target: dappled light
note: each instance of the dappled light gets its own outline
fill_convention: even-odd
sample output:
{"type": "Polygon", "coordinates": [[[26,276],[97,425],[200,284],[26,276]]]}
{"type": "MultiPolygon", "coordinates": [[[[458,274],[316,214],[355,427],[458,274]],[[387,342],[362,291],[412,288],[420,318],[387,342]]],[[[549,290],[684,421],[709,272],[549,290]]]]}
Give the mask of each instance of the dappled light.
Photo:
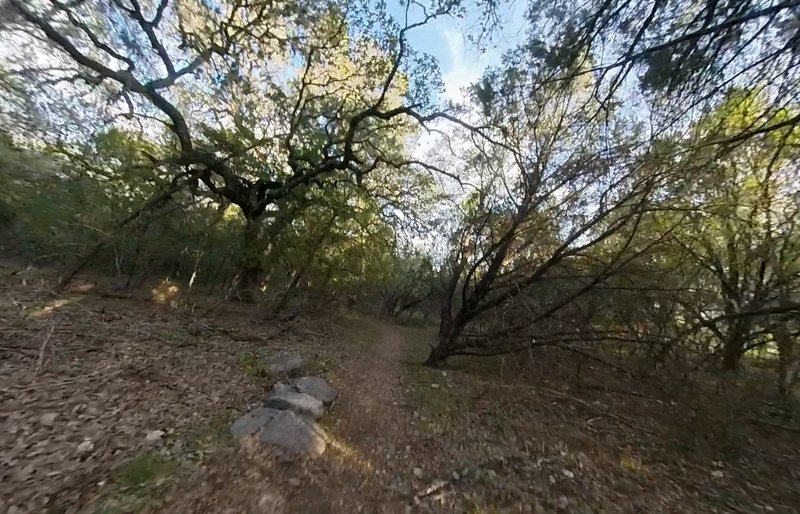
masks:
{"type": "Polygon", "coordinates": [[[367,477],[371,476],[374,472],[374,467],[370,460],[364,456],[362,452],[355,447],[344,440],[337,437],[329,431],[326,435],[328,444],[333,455],[332,458],[341,460],[343,465],[348,466],[356,467],[367,477]]]}
{"type": "Polygon", "coordinates": [[[390,0],[95,0],[0,0],[0,421],[0,512],[355,513],[794,512],[800,504],[800,96],[800,21],[797,0],[585,0],[390,0]]]}
{"type": "Polygon", "coordinates": [[[40,307],[31,308],[28,314],[29,317],[35,319],[42,319],[50,317],[57,311],[63,307],[71,304],[76,301],[76,298],[58,298],[58,299],[51,301],[40,307]]]}
{"type": "Polygon", "coordinates": [[[173,308],[178,306],[181,295],[181,290],[180,286],[166,279],[160,281],[156,287],[152,289],[152,298],[156,303],[168,305],[173,308]]]}

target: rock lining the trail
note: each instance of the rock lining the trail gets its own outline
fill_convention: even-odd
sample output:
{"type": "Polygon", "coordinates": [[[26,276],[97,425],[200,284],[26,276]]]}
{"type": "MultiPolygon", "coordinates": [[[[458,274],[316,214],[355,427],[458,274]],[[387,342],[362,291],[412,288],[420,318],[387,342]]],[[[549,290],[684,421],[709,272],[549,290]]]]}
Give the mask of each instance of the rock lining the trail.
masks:
{"type": "Polygon", "coordinates": [[[280,352],[262,359],[263,369],[272,376],[278,376],[290,374],[303,366],[306,362],[301,355],[295,353],[285,352],[280,352]]]}
{"type": "Polygon", "coordinates": [[[268,424],[261,431],[258,438],[260,442],[277,446],[289,454],[306,454],[317,457],[323,454],[327,446],[324,430],[314,421],[291,410],[283,410],[268,424]]]}
{"type": "Polygon", "coordinates": [[[308,394],[285,389],[286,388],[280,388],[273,391],[272,395],[267,399],[264,405],[266,407],[281,410],[288,410],[317,419],[321,417],[324,411],[323,403],[319,400],[308,394]]]}
{"type": "Polygon", "coordinates": [[[280,410],[263,407],[258,407],[237,419],[230,427],[231,434],[236,438],[242,438],[253,434],[257,432],[263,427],[274,419],[280,411],[280,410]]]}
{"type": "Polygon", "coordinates": [[[317,399],[327,405],[331,404],[335,400],[338,395],[338,390],[332,386],[325,380],[319,377],[309,376],[305,376],[295,379],[292,383],[292,387],[298,392],[307,394],[317,399]]]}
{"type": "MultiPolygon", "coordinates": [[[[264,404],[241,416],[230,427],[231,433],[236,439],[255,435],[261,443],[275,446],[288,455],[304,454],[314,457],[324,454],[327,444],[324,430],[314,421],[324,414],[325,406],[330,404],[338,395],[338,391],[325,380],[319,377],[305,376],[294,380],[289,384],[277,382],[264,404]]],[[[283,362],[295,363],[303,360],[298,356],[289,355],[283,362]]]]}

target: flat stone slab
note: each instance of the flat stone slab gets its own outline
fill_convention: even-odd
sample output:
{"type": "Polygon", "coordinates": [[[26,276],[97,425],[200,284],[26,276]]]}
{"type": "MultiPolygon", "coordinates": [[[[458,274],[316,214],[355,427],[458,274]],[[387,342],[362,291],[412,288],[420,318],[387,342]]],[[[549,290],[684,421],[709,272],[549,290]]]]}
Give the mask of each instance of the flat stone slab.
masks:
{"type": "Polygon", "coordinates": [[[281,383],[277,383],[274,388],[272,394],[266,401],[264,406],[268,408],[282,410],[288,410],[317,419],[321,417],[324,411],[324,406],[322,402],[316,398],[308,394],[291,390],[289,387],[281,383]]]}
{"type": "Polygon", "coordinates": [[[307,394],[317,399],[326,404],[332,403],[338,395],[338,390],[332,386],[323,378],[312,376],[304,376],[296,379],[292,382],[292,386],[296,391],[307,394]]]}
{"type": "Polygon", "coordinates": [[[324,432],[314,421],[291,410],[283,410],[278,413],[273,420],[263,427],[259,437],[260,443],[275,445],[290,455],[301,454],[306,454],[317,457],[323,454],[326,448],[326,441],[324,432]]]}
{"type": "Polygon", "coordinates": [[[234,438],[242,438],[254,434],[264,426],[269,423],[282,411],[264,407],[259,407],[245,414],[238,419],[231,425],[230,430],[234,438]]]}
{"type": "Polygon", "coordinates": [[[305,362],[301,355],[296,353],[284,352],[280,352],[262,359],[263,367],[270,375],[281,375],[288,374],[302,367],[305,362]]]}

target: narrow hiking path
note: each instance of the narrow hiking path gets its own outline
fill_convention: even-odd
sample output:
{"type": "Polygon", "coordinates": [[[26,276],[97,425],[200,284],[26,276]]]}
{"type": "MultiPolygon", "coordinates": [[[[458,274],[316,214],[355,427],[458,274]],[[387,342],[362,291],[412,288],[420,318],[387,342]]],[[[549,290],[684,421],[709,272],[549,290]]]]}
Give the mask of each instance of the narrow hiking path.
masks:
{"type": "Polygon", "coordinates": [[[406,375],[410,357],[409,338],[400,327],[387,322],[359,317],[354,321],[363,327],[348,337],[361,340],[361,348],[356,342],[350,349],[356,349],[336,377],[341,394],[325,421],[330,440],[328,449],[323,457],[309,464],[317,491],[306,491],[287,502],[287,512],[296,513],[321,512],[367,512],[382,513],[409,512],[414,505],[416,492],[424,486],[420,470],[424,468],[426,455],[430,453],[429,439],[419,428],[414,412],[408,405],[406,375]]]}
{"type": "Polygon", "coordinates": [[[427,512],[415,497],[425,492],[430,479],[425,471],[433,451],[433,439],[420,426],[418,413],[408,403],[408,372],[411,347],[405,329],[390,323],[355,315],[347,315],[337,330],[339,335],[326,342],[325,351],[338,348],[326,356],[337,362],[322,373],[339,389],[339,396],[320,421],[327,433],[328,447],[320,458],[283,461],[257,445],[244,444],[222,453],[207,466],[209,476],[192,477],[192,483],[219,484],[182,498],[172,507],[190,511],[225,511],[219,506],[226,505],[236,512],[304,514],[375,513],[427,512]]]}

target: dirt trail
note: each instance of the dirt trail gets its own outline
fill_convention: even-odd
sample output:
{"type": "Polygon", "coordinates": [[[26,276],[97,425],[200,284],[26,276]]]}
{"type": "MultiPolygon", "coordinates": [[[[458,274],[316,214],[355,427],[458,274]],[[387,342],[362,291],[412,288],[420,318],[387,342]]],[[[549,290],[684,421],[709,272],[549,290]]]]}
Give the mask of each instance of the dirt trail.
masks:
{"type": "MultiPolygon", "coordinates": [[[[379,333],[379,338],[365,358],[353,362],[352,377],[355,381],[347,392],[352,396],[348,422],[362,434],[371,434],[380,436],[393,435],[397,427],[397,417],[403,414],[398,402],[402,397],[402,364],[407,355],[406,341],[396,328],[390,325],[376,323],[379,333]]],[[[375,438],[371,437],[364,442],[374,442],[375,438]]],[[[347,433],[355,438],[357,434],[347,433]]]]}
{"type": "Polygon", "coordinates": [[[365,320],[377,340],[368,345],[364,352],[357,352],[347,364],[337,383],[341,390],[341,396],[329,414],[333,424],[327,428],[331,439],[328,450],[322,459],[310,464],[310,472],[321,494],[301,490],[287,502],[287,512],[406,512],[412,499],[410,482],[413,477],[413,467],[410,463],[417,437],[411,413],[404,407],[403,362],[408,356],[407,342],[397,328],[387,324],[365,320]]]}

